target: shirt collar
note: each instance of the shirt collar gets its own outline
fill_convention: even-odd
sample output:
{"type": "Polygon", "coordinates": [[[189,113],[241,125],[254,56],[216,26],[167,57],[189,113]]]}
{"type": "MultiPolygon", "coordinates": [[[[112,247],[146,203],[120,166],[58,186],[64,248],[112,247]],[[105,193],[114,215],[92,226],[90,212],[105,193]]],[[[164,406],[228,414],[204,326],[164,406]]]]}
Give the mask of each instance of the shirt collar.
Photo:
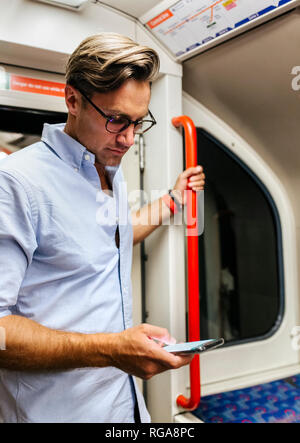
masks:
{"type": "Polygon", "coordinates": [[[66,133],[64,131],[65,123],[52,125],[45,123],[43,130],[41,140],[47,144],[62,160],[70,165],[74,168],[80,169],[83,161],[83,156],[88,153],[94,165],[95,159],[95,155],[90,152],[81,144],[66,133]]]}
{"type": "MultiPolygon", "coordinates": [[[[83,161],[84,155],[89,154],[89,160],[95,165],[95,155],[89,151],[81,144],[73,138],[64,132],[65,123],[52,125],[45,123],[43,129],[41,140],[45,143],[65,162],[70,165],[74,168],[80,170],[83,161]]],[[[108,173],[112,182],[121,165],[117,166],[106,166],[105,168],[108,173]]]]}

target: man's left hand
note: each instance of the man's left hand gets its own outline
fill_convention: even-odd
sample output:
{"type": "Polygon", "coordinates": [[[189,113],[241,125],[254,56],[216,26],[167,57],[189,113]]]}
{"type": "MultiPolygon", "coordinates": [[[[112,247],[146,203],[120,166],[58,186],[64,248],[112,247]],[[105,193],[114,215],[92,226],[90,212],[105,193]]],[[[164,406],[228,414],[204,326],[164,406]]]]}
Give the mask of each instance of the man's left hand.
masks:
{"type": "Polygon", "coordinates": [[[199,191],[204,190],[205,184],[205,175],[203,171],[203,167],[199,165],[198,166],[189,168],[184,171],[179,175],[174,187],[172,190],[172,194],[183,204],[185,204],[186,200],[184,191],[187,190],[199,191]]]}

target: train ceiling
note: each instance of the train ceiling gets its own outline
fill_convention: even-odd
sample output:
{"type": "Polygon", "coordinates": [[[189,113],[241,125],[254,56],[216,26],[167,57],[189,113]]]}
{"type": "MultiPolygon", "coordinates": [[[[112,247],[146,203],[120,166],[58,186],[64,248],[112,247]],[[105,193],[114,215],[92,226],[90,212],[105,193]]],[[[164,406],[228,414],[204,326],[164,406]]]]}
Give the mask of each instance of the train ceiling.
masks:
{"type": "Polygon", "coordinates": [[[164,0],[142,0],[135,2],[133,1],[123,0],[66,0],[34,0],[43,3],[48,3],[55,6],[59,6],[64,8],[73,10],[78,11],[80,10],[89,3],[97,3],[109,6],[129,15],[133,17],[138,18],[154,7],[158,4],[164,0]]]}
{"type": "Polygon", "coordinates": [[[112,7],[117,9],[136,18],[140,17],[158,4],[162,2],[162,0],[140,0],[139,2],[135,2],[128,0],[105,0],[103,1],[99,1],[99,3],[105,4],[112,7]]]}

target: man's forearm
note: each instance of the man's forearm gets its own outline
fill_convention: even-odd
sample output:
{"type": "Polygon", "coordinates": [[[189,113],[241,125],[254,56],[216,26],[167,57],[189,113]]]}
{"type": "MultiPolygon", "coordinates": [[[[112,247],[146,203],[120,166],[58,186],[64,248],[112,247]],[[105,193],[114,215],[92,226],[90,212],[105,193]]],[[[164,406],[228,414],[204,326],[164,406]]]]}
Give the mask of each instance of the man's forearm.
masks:
{"type": "Polygon", "coordinates": [[[0,368],[24,371],[70,369],[84,367],[100,367],[111,366],[110,349],[110,341],[113,334],[85,334],[59,331],[50,329],[24,317],[11,315],[0,319],[0,326],[5,329],[6,342],[5,344],[6,350],[0,350],[0,368]]]}
{"type": "Polygon", "coordinates": [[[161,198],[156,200],[148,205],[133,213],[132,212],[133,234],[133,243],[134,245],[141,242],[166,220],[170,220],[172,215],[168,207],[161,198]]]}
{"type": "Polygon", "coordinates": [[[0,326],[6,329],[6,350],[0,350],[0,368],[21,371],[40,371],[61,370],[88,367],[99,367],[113,366],[127,373],[146,379],[169,369],[175,369],[190,363],[192,356],[176,356],[163,350],[161,346],[149,337],[154,337],[164,343],[170,343],[171,337],[166,329],[146,324],[137,326],[118,333],[106,334],[102,333],[94,334],[85,334],[66,332],[49,329],[31,320],[18,316],[7,316],[0,319],[0,326]]]}
{"type": "MultiPolygon", "coordinates": [[[[140,209],[139,211],[132,213],[133,231],[134,235],[133,240],[133,244],[136,244],[142,241],[167,219],[172,217],[171,211],[161,198],[140,209]]],[[[172,189],[172,193],[181,205],[185,205],[185,201],[186,199],[184,194],[186,190],[198,192],[199,191],[204,190],[205,180],[205,175],[203,172],[203,167],[197,166],[189,168],[181,173],[178,177],[174,187],[172,189]]]]}

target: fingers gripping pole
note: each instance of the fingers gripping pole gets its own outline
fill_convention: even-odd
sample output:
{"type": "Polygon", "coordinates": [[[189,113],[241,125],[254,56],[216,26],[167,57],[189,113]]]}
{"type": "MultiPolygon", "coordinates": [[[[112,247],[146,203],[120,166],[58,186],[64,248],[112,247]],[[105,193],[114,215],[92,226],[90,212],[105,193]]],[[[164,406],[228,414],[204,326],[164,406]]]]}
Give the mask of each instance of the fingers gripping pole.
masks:
{"type": "MultiPolygon", "coordinates": [[[[188,277],[188,319],[189,341],[200,341],[200,317],[199,294],[199,256],[198,235],[187,235],[187,241],[188,277]]],[[[176,128],[183,127],[185,138],[185,147],[186,169],[197,166],[197,135],[195,126],[192,120],[186,116],[172,118],[172,123],[176,128]]],[[[189,399],[180,394],[177,399],[177,405],[189,410],[193,410],[197,408],[200,402],[201,395],[200,374],[200,362],[199,355],[195,355],[190,365],[190,381],[191,395],[189,399]]],[[[193,218],[197,213],[197,196],[195,191],[189,191],[187,197],[187,225],[188,229],[195,229],[195,224],[197,225],[193,218]]]]}

